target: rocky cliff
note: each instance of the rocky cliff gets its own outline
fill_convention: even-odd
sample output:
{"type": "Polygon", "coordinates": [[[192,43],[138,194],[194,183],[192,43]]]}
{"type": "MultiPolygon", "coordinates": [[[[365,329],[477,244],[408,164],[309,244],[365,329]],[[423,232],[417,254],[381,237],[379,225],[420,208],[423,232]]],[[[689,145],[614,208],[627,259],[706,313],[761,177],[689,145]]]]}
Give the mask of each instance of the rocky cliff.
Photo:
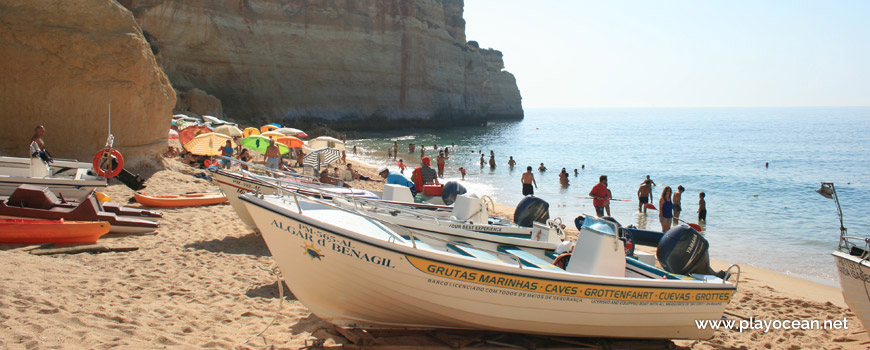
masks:
{"type": "Polygon", "coordinates": [[[513,75],[505,71],[500,51],[482,49],[466,41],[462,0],[229,0],[225,1],[191,0],[120,0],[133,14],[143,29],[164,71],[178,90],[200,89],[219,98],[226,116],[236,120],[262,121],[311,117],[331,120],[333,125],[351,123],[357,127],[376,127],[402,119],[417,119],[438,124],[454,124],[484,119],[518,119],[523,117],[520,94],[513,75]]]}
{"type": "Polygon", "coordinates": [[[46,148],[57,158],[75,158],[89,162],[97,151],[104,146],[108,132],[109,105],[111,104],[112,131],[116,137],[115,145],[124,155],[128,165],[135,167],[158,156],[165,148],[175,94],[167,78],[159,68],[141,30],[128,10],[111,0],[0,0],[0,99],[0,155],[26,156],[35,125],[42,124],[46,127],[46,148]]]}

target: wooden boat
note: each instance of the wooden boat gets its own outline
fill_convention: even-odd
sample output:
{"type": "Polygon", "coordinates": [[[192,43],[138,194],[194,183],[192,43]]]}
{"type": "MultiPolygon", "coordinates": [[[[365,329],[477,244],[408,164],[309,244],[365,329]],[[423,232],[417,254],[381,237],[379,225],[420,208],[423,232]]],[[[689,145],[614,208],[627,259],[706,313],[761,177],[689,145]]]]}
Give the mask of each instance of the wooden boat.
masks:
{"type": "Polygon", "coordinates": [[[0,218],[23,218],[49,220],[84,221],[103,221],[111,224],[111,232],[139,234],[152,232],[159,228],[159,223],[141,218],[146,217],[153,219],[163,215],[159,213],[118,206],[110,206],[112,209],[105,209],[92,192],[81,201],[63,201],[59,199],[46,187],[26,185],[21,185],[7,198],[0,201],[0,218]]]}
{"type": "Polygon", "coordinates": [[[416,234],[316,199],[300,196],[292,198],[243,194],[241,198],[252,216],[294,295],[320,318],[344,327],[394,327],[474,329],[566,336],[703,339],[713,336],[713,329],[698,329],[695,320],[719,320],[737,288],[735,284],[711,275],[677,276],[652,266],[644,266],[654,277],[627,276],[626,265],[639,263],[625,257],[622,246],[609,224],[600,220],[587,220],[580,233],[580,240],[565,271],[531,256],[513,255],[513,248],[506,246],[501,252],[461,245],[466,254],[435,250],[417,241],[416,234]]]}
{"type": "Polygon", "coordinates": [[[224,194],[219,192],[213,193],[200,193],[159,196],[151,196],[145,195],[137,191],[134,195],[136,201],[143,205],[151,207],[164,207],[168,208],[177,207],[187,207],[220,204],[226,202],[227,198],[224,194]]]}
{"type": "Polygon", "coordinates": [[[99,238],[110,230],[110,224],[106,222],[92,222],[56,220],[0,219],[0,243],[42,244],[40,243],[73,244],[95,243],[99,238]]]}

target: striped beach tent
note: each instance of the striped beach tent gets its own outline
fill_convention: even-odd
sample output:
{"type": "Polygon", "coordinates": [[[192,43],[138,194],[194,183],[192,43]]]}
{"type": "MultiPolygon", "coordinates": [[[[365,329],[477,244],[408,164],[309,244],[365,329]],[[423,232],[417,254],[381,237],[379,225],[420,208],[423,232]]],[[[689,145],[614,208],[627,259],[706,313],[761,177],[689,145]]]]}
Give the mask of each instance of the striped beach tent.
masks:
{"type": "Polygon", "coordinates": [[[338,161],[341,157],[341,153],[339,150],[332,148],[319,148],[304,156],[303,161],[303,165],[308,166],[314,167],[319,173],[321,166],[327,166],[333,162],[338,161]]]}

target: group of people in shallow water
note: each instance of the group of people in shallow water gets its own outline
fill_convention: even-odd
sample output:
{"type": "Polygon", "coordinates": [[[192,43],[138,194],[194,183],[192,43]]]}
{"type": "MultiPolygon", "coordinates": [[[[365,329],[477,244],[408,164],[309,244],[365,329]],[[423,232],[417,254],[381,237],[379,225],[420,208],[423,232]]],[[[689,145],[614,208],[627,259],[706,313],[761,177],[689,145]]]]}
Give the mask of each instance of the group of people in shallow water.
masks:
{"type": "MultiPolygon", "coordinates": [[[[678,185],[676,194],[670,186],[665,186],[660,196],[658,208],[660,221],[663,233],[667,231],[673,226],[679,224],[682,207],[682,195],[686,189],[681,185],[678,185]]],[[[610,215],[609,203],[612,198],[612,194],[607,187],[607,175],[601,175],[599,179],[599,183],[594,186],[588,195],[593,199],[593,205],[598,216],[610,215]]],[[[637,192],[638,202],[638,212],[647,213],[647,209],[657,210],[655,206],[651,204],[653,197],[651,188],[657,184],[647,175],[645,180],[642,181],[637,192]]],[[[699,198],[698,221],[706,221],[706,209],[705,192],[699,192],[699,198]]]]}

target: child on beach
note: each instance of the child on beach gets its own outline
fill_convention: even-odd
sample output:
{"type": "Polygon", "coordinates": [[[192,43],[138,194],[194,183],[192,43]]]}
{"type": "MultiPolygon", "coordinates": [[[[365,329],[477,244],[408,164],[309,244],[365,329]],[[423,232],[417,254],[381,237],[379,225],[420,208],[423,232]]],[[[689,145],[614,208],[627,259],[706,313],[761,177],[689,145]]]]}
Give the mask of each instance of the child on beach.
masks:
{"type": "Polygon", "coordinates": [[[461,175],[463,181],[466,173],[466,170],[463,168],[465,167],[461,167],[460,166],[459,171],[461,174],[461,175]]]}
{"type": "Polygon", "coordinates": [[[700,191],[699,195],[700,201],[699,199],[699,204],[698,217],[699,223],[702,221],[706,222],[706,214],[707,214],[705,198],[705,193],[700,191]]]}
{"type": "Polygon", "coordinates": [[[403,161],[403,159],[399,159],[399,160],[398,164],[397,164],[400,169],[400,173],[403,174],[406,167],[406,165],[403,161]]]}

